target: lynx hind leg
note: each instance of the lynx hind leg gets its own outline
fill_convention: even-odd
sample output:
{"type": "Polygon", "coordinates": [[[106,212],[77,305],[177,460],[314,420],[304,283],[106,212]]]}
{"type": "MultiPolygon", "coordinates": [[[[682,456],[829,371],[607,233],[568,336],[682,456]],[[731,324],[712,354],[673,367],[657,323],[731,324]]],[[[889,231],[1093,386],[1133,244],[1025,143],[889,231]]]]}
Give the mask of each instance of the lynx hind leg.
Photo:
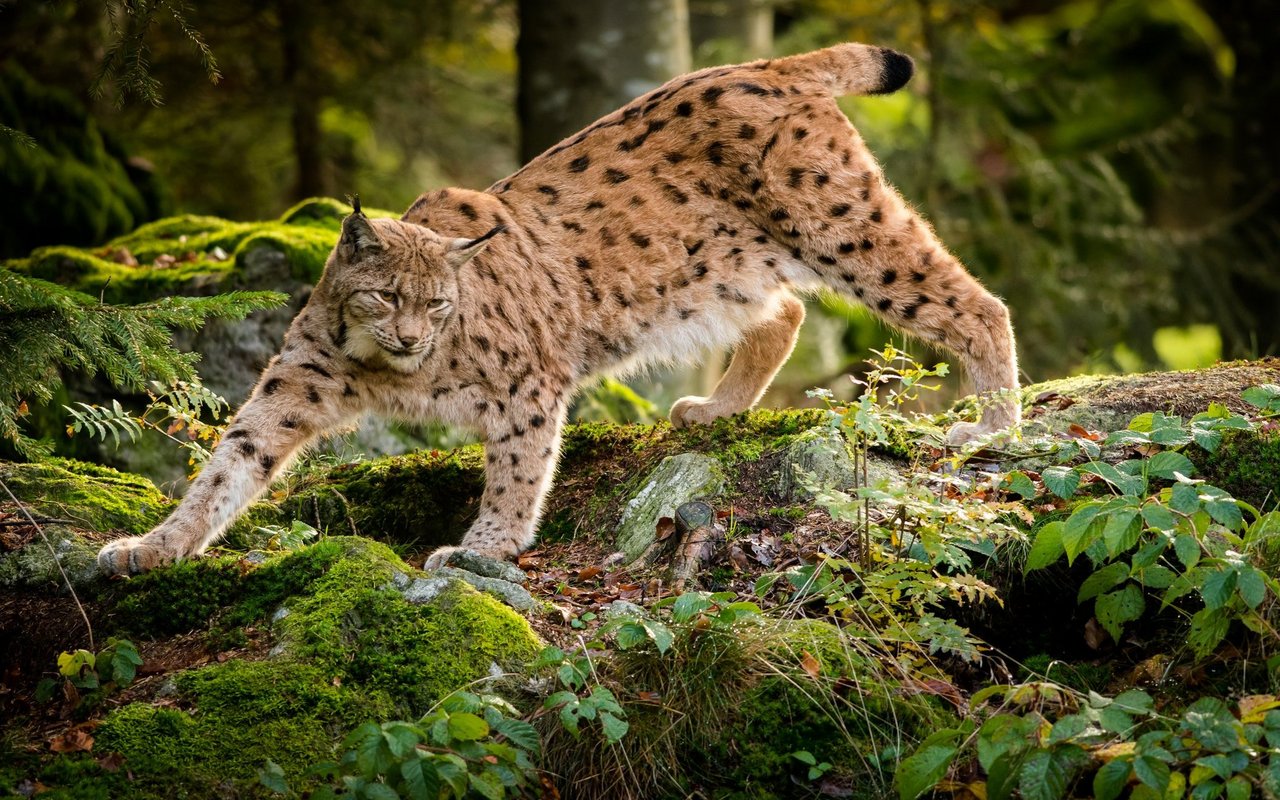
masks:
{"type": "Polygon", "coordinates": [[[717,419],[746,411],[758,401],[793,350],[805,313],[803,302],[789,295],[782,298],[775,315],[749,329],[735,351],[728,369],[719,382],[710,397],[689,396],[680,399],[673,406],[669,415],[672,426],[677,428],[695,424],[707,424],[717,419]]]}

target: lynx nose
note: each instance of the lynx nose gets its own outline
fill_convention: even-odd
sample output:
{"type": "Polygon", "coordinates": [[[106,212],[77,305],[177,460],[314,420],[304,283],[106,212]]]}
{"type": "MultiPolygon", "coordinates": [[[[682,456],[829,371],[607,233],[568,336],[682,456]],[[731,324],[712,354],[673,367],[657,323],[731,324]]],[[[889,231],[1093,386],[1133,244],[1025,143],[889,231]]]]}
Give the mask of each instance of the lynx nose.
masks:
{"type": "Polygon", "coordinates": [[[406,348],[411,348],[418,342],[420,337],[412,335],[402,335],[399,336],[402,346],[406,348]]]}

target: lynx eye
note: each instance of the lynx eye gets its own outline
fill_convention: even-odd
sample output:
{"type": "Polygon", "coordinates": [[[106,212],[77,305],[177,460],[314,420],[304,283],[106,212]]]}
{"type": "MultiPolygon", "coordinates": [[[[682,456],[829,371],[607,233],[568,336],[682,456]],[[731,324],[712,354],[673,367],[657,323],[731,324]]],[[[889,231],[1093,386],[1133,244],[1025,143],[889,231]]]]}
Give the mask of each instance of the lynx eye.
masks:
{"type": "Polygon", "coordinates": [[[383,290],[376,293],[383,301],[395,305],[397,298],[397,294],[393,291],[383,290]]]}
{"type": "Polygon", "coordinates": [[[448,301],[444,298],[433,298],[427,305],[428,309],[433,310],[438,310],[448,305],[448,301]]]}

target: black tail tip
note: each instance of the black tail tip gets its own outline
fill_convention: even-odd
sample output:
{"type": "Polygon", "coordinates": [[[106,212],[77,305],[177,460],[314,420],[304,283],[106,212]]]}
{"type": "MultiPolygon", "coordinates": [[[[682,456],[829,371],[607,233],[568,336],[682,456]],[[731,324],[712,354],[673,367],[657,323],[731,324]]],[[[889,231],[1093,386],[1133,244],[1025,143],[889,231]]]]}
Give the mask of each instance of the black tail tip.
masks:
{"type": "Polygon", "coordinates": [[[894,92],[903,87],[910,80],[914,73],[914,61],[908,56],[888,48],[881,48],[882,62],[881,85],[871,94],[885,94],[894,92]]]}

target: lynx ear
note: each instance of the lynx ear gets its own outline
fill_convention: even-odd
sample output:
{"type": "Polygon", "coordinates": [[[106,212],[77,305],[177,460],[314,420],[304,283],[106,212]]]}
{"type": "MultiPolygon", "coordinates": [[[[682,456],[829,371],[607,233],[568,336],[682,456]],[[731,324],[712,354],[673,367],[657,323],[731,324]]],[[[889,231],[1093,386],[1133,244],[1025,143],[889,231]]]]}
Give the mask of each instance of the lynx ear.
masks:
{"type": "Polygon", "coordinates": [[[446,262],[455,269],[460,268],[486,248],[491,238],[506,231],[506,225],[498,225],[479,237],[474,239],[458,238],[451,241],[447,247],[445,258],[446,262]]]}
{"type": "Polygon", "coordinates": [[[339,242],[340,253],[348,260],[356,260],[374,252],[382,250],[384,245],[369,219],[361,211],[357,210],[343,220],[341,236],[339,242]]]}

